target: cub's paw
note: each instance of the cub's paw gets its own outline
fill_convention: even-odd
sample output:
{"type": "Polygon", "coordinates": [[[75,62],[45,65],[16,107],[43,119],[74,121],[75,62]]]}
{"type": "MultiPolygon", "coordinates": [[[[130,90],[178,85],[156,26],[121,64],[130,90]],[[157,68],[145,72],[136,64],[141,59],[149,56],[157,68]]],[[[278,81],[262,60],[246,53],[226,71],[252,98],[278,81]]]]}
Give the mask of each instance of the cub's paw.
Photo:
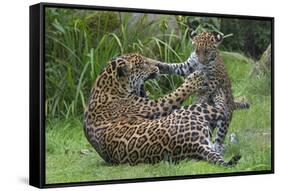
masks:
{"type": "Polygon", "coordinates": [[[223,88],[219,88],[215,93],[214,97],[213,98],[214,103],[224,103],[224,105],[226,101],[226,97],[225,94],[222,89],[223,88]]]}
{"type": "Polygon", "coordinates": [[[161,62],[156,62],[155,66],[157,66],[160,72],[161,70],[161,72],[167,70],[168,66],[164,64],[161,62]]]}

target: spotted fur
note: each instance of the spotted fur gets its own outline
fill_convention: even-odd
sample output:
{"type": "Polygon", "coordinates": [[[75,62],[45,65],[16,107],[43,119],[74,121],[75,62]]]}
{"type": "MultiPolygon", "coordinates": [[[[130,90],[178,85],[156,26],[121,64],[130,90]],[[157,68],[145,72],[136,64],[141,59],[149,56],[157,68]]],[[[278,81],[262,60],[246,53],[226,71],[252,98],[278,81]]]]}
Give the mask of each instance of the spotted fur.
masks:
{"type": "Polygon", "coordinates": [[[224,93],[220,90],[214,97],[215,106],[212,106],[204,103],[194,104],[181,109],[181,104],[188,96],[197,92],[206,90],[205,81],[203,73],[198,71],[194,72],[186,78],[183,84],[174,91],[167,95],[157,100],[151,100],[140,95],[145,80],[156,77],[159,73],[158,67],[148,59],[138,54],[128,54],[116,58],[110,61],[107,66],[97,78],[93,87],[87,108],[85,112],[84,127],[85,134],[88,140],[93,146],[99,155],[108,163],[113,164],[128,163],[132,165],[140,163],[156,163],[162,160],[167,160],[175,162],[188,158],[194,158],[206,160],[212,163],[228,166],[235,165],[240,158],[240,155],[234,156],[229,162],[225,162],[220,154],[211,147],[210,138],[211,134],[210,125],[212,123],[224,124],[227,117],[226,115],[225,98],[224,93]]]}
{"type": "Polygon", "coordinates": [[[225,125],[218,128],[218,132],[215,141],[215,146],[216,150],[220,151],[226,135],[228,130],[229,125],[232,118],[232,114],[234,110],[239,109],[247,109],[251,106],[247,103],[235,101],[232,93],[231,84],[230,80],[217,47],[221,42],[222,42],[223,38],[219,33],[203,32],[197,35],[194,31],[190,30],[189,35],[192,40],[192,44],[195,46],[195,52],[191,54],[188,60],[182,63],[173,63],[171,64],[160,62],[157,63],[161,73],[183,75],[181,76],[186,76],[196,70],[203,71],[208,79],[209,83],[209,90],[198,96],[197,103],[202,103],[206,102],[212,105],[213,101],[213,97],[214,93],[219,89],[217,88],[222,88],[226,96],[226,103],[229,110],[228,117],[225,125]]]}

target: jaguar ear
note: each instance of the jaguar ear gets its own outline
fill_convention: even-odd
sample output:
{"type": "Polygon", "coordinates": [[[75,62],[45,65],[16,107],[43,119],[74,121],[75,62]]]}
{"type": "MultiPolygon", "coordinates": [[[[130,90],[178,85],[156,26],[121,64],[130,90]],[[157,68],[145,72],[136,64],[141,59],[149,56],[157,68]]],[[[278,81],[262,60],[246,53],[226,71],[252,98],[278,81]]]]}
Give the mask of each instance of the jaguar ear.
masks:
{"type": "Polygon", "coordinates": [[[223,35],[219,33],[215,32],[213,32],[213,34],[215,38],[215,44],[218,46],[223,40],[223,35]]]}
{"type": "Polygon", "coordinates": [[[188,32],[189,38],[191,39],[192,43],[194,38],[197,34],[193,28],[189,28],[188,32]]]}

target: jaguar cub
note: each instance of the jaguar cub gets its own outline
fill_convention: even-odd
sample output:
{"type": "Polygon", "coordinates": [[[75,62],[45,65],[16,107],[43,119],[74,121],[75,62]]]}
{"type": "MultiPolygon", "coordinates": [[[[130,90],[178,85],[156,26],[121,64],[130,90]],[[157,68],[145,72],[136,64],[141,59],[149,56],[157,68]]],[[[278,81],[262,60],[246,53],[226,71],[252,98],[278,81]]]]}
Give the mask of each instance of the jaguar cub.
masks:
{"type": "Polygon", "coordinates": [[[85,112],[84,125],[85,135],[100,156],[108,163],[113,164],[128,163],[132,165],[140,163],[156,163],[162,160],[167,160],[175,162],[188,158],[193,158],[205,160],[215,164],[227,166],[236,165],[241,156],[235,155],[230,161],[225,162],[220,153],[216,152],[211,146],[210,137],[210,124],[215,123],[222,124],[226,119],[225,97],[223,91],[218,91],[214,96],[214,105],[210,105],[205,103],[200,103],[181,108],[181,103],[190,95],[206,89],[204,76],[202,72],[197,71],[188,76],[185,80],[183,84],[174,91],[157,100],[151,100],[142,96],[141,93],[144,82],[148,79],[154,78],[159,74],[159,70],[155,63],[148,59],[138,54],[127,54],[116,58],[110,61],[107,66],[96,79],[93,87],[88,105],[85,112]]]}
{"type": "Polygon", "coordinates": [[[188,59],[188,60],[182,63],[172,63],[170,64],[158,61],[157,65],[159,68],[161,73],[168,74],[175,74],[179,75],[186,76],[193,72],[197,70],[203,71],[207,78],[209,83],[209,90],[199,95],[196,103],[206,103],[213,104],[214,100],[213,99],[215,94],[220,87],[222,89],[226,97],[226,105],[228,109],[226,122],[219,127],[218,128],[217,136],[214,141],[214,147],[216,151],[223,152],[223,143],[229,127],[232,118],[232,114],[234,110],[239,109],[245,109],[250,107],[249,103],[238,102],[234,101],[234,99],[231,86],[231,82],[226,70],[222,59],[219,53],[218,46],[223,40],[223,36],[217,33],[204,32],[197,34],[194,30],[189,30],[189,36],[192,41],[192,43],[195,47],[195,52],[192,53],[188,59]]]}

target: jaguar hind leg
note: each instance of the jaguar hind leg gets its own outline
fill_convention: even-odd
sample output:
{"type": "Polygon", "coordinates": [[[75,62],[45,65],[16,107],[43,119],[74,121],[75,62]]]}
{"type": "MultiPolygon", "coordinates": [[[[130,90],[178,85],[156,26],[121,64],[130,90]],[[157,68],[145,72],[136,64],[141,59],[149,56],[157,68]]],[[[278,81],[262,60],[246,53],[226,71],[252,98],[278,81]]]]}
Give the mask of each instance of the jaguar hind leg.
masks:
{"type": "Polygon", "coordinates": [[[221,121],[221,123],[217,123],[217,133],[214,141],[214,145],[213,146],[216,151],[222,154],[224,151],[224,147],[223,143],[225,139],[226,135],[227,134],[229,125],[232,117],[232,113],[228,113],[226,120],[227,121],[221,121]]]}
{"type": "Polygon", "coordinates": [[[216,138],[212,146],[213,149],[217,152],[221,154],[223,154],[225,150],[225,145],[223,143],[224,137],[227,131],[226,126],[226,121],[218,120],[216,124],[217,129],[218,129],[216,138]]]}
{"type": "Polygon", "coordinates": [[[205,145],[204,150],[201,154],[201,157],[205,160],[206,160],[211,163],[224,166],[235,166],[238,162],[240,160],[241,156],[238,154],[234,156],[227,162],[224,160],[221,154],[217,152],[213,149],[208,146],[206,146],[205,145]]]}

